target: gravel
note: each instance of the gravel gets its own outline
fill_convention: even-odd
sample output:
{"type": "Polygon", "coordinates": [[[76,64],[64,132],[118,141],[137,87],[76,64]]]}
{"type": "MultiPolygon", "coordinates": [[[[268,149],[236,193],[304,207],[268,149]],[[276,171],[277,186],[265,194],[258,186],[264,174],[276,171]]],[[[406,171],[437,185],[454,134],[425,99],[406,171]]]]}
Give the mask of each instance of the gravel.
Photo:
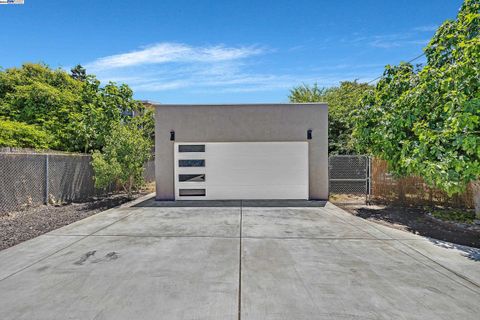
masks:
{"type": "MultiPolygon", "coordinates": [[[[0,217],[0,250],[13,246],[19,243],[33,238],[90,216],[121,204],[133,200],[128,198],[125,194],[119,194],[106,197],[93,200],[95,201],[84,203],[74,203],[58,206],[43,206],[35,207],[24,210],[9,213],[0,217]]],[[[136,198],[145,194],[141,193],[134,196],[136,198]]]]}

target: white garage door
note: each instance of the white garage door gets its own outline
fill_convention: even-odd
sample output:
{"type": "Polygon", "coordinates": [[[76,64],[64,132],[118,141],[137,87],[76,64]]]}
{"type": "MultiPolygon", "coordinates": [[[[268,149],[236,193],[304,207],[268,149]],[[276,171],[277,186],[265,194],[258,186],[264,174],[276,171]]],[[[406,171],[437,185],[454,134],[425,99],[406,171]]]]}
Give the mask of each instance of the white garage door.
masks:
{"type": "Polygon", "coordinates": [[[221,143],[175,143],[175,181],[176,199],[189,200],[207,199],[211,200],[234,199],[308,199],[308,142],[239,142],[221,143]]]}

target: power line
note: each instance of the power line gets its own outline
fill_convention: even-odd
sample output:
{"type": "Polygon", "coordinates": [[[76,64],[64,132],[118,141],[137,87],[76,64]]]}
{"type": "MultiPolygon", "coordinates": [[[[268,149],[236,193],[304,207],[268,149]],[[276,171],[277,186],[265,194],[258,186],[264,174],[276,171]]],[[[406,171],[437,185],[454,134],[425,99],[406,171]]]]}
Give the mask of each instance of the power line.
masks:
{"type": "MultiPolygon", "coordinates": [[[[422,57],[425,56],[425,52],[423,52],[423,53],[413,58],[406,62],[406,63],[410,63],[417,60],[422,57]]],[[[383,74],[365,83],[366,84],[368,85],[377,80],[382,78],[383,76],[383,74]]],[[[357,91],[359,92],[364,89],[360,87],[356,87],[353,91],[350,92],[356,93],[357,91]]]]}
{"type": "MultiPolygon", "coordinates": [[[[423,53],[407,61],[406,63],[410,63],[419,59],[424,56],[425,56],[425,52],[423,52],[423,53]]],[[[383,74],[363,84],[367,84],[368,85],[377,80],[382,78],[383,76],[383,74]]],[[[364,89],[358,87],[351,92],[356,92],[364,89]]],[[[361,84],[363,83],[358,83],[361,84]]]]}
{"type": "Polygon", "coordinates": [[[410,63],[424,56],[425,56],[425,52],[423,52],[423,53],[412,59],[406,62],[409,63],[410,63]]]}
{"type": "MultiPolygon", "coordinates": [[[[405,63],[410,63],[424,56],[425,56],[425,52],[423,52],[423,53],[408,61],[405,63]]],[[[366,84],[369,84],[377,80],[382,78],[383,76],[383,74],[379,76],[374,79],[367,82],[366,84]]]]}

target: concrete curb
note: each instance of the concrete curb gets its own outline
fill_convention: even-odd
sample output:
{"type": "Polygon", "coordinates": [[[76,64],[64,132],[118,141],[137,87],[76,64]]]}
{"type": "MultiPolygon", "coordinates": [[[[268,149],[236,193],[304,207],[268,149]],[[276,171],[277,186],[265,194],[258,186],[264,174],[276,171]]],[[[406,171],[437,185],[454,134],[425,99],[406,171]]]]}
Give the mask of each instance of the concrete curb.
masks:
{"type": "MultiPolygon", "coordinates": [[[[142,202],[150,199],[154,197],[155,197],[155,192],[153,192],[148,194],[131,201],[125,203],[115,208],[128,208],[136,205],[142,202]]],[[[107,210],[114,209],[112,208],[111,208],[107,210]]]]}

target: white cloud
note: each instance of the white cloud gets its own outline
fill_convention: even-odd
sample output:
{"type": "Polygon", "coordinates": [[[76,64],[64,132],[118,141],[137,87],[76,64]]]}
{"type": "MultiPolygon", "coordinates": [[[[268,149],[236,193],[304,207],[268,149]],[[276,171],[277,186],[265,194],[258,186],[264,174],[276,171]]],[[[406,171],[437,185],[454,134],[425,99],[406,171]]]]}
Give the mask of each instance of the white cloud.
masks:
{"type": "Polygon", "coordinates": [[[183,93],[207,93],[213,95],[220,93],[263,92],[278,90],[286,90],[303,83],[317,83],[321,86],[336,86],[340,81],[356,79],[368,79],[370,75],[367,67],[361,70],[350,65],[327,65],[316,67],[289,68],[283,71],[276,69],[267,69],[260,63],[259,56],[268,54],[274,51],[257,46],[229,47],[222,45],[218,45],[206,47],[197,47],[184,44],[168,43],[158,43],[147,47],[133,51],[100,58],[86,64],[87,71],[95,74],[102,82],[113,81],[121,83],[127,83],[136,92],[150,93],[157,92],[177,91],[183,93]]]}
{"type": "Polygon", "coordinates": [[[388,49],[402,47],[412,45],[425,45],[430,41],[427,39],[413,39],[409,40],[395,39],[376,39],[368,43],[373,47],[388,49]]]}
{"type": "Polygon", "coordinates": [[[437,25],[425,25],[427,26],[422,26],[416,27],[413,29],[414,31],[423,32],[430,32],[435,31],[439,28],[438,27],[437,25]]]}
{"type": "Polygon", "coordinates": [[[148,81],[143,81],[143,83],[141,83],[134,85],[134,89],[141,91],[164,91],[182,88],[190,86],[188,81],[177,80],[171,81],[162,82],[164,81],[150,81],[146,80],[148,81]]]}
{"type": "Polygon", "coordinates": [[[411,29],[410,31],[395,33],[383,34],[369,35],[365,34],[353,33],[353,37],[342,38],[340,41],[345,44],[355,46],[363,46],[366,44],[373,48],[386,49],[415,46],[422,45],[423,46],[429,43],[429,39],[425,38],[425,35],[419,35],[419,32],[426,32],[436,30],[436,26],[422,26],[411,29]]]}
{"type": "Polygon", "coordinates": [[[91,63],[87,64],[87,68],[94,71],[128,67],[151,64],[162,64],[174,62],[211,62],[236,60],[263,53],[264,49],[255,46],[247,47],[228,47],[221,45],[205,47],[196,47],[178,43],[167,43],[158,43],[135,51],[103,57],[96,60],[91,63]]]}

